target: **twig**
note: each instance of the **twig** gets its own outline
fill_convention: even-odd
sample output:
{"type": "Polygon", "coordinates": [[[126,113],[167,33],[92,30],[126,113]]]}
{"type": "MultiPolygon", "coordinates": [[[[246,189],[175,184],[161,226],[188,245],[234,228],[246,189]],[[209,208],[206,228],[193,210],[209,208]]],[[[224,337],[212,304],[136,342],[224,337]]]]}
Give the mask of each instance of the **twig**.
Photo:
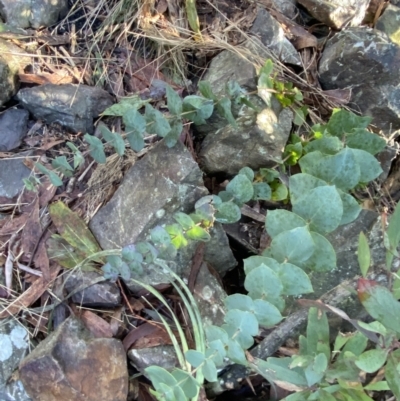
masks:
{"type": "Polygon", "coordinates": [[[27,272],[33,275],[37,276],[42,277],[42,272],[38,270],[34,269],[33,269],[18,262],[17,261],[17,265],[19,269],[27,272]]]}

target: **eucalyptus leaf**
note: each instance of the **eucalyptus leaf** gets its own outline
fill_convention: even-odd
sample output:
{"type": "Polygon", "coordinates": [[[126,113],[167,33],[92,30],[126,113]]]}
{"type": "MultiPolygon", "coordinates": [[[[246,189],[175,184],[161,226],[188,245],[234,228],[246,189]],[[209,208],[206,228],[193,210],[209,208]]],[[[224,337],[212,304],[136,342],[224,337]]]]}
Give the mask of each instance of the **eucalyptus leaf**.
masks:
{"type": "Polygon", "coordinates": [[[186,231],[186,236],[190,239],[198,241],[203,241],[205,242],[210,240],[211,238],[210,234],[203,228],[199,226],[195,226],[190,229],[186,231]]]}
{"type": "Polygon", "coordinates": [[[355,198],[349,194],[346,193],[340,190],[338,190],[338,192],[342,201],[343,209],[343,213],[340,225],[344,225],[353,222],[359,215],[362,209],[355,198]]]}
{"type": "Polygon", "coordinates": [[[74,170],[68,162],[66,158],[66,156],[60,156],[55,158],[52,162],[52,164],[53,168],[57,169],[63,174],[68,177],[71,177],[74,170]]]}
{"type": "Polygon", "coordinates": [[[380,152],[384,149],[386,145],[386,141],[381,137],[366,130],[367,129],[356,129],[350,134],[346,136],[346,145],[351,148],[360,149],[370,153],[370,154],[374,155],[380,152]]]}
{"type": "Polygon", "coordinates": [[[159,111],[153,108],[150,104],[146,104],[145,109],[145,118],[147,123],[146,127],[149,134],[155,134],[161,137],[164,137],[170,132],[171,128],[169,123],[163,114],[159,111]]]}
{"type": "Polygon", "coordinates": [[[232,108],[231,101],[228,97],[224,96],[218,100],[216,104],[216,108],[219,114],[223,117],[224,117],[236,130],[238,126],[234,117],[232,113],[232,108]]]}
{"type": "Polygon", "coordinates": [[[246,275],[252,270],[258,267],[262,264],[263,264],[270,268],[276,273],[278,273],[280,268],[280,263],[279,263],[274,259],[267,257],[254,255],[244,259],[244,271],[246,275]]]}
{"type": "Polygon", "coordinates": [[[237,201],[241,203],[245,203],[252,199],[254,191],[252,183],[247,177],[246,175],[239,174],[230,181],[226,187],[226,191],[232,194],[237,201]]]}
{"type": "Polygon", "coordinates": [[[343,213],[343,205],[339,194],[335,187],[336,186],[322,186],[313,189],[308,193],[296,201],[293,205],[293,212],[305,219],[310,225],[311,229],[324,234],[334,231],[339,225],[341,221],[343,213]]]}
{"type": "Polygon", "coordinates": [[[214,362],[210,359],[206,359],[202,368],[202,372],[205,378],[208,382],[216,382],[218,379],[218,374],[217,369],[214,362]]]}
{"type": "Polygon", "coordinates": [[[175,118],[170,120],[170,125],[171,129],[164,138],[164,141],[167,147],[170,148],[174,146],[178,142],[179,138],[182,133],[183,129],[183,125],[182,120],[181,118],[175,118]]]}
{"type": "Polygon", "coordinates": [[[173,215],[173,218],[181,225],[184,230],[188,230],[194,227],[195,225],[193,221],[190,216],[189,217],[186,213],[180,212],[178,212],[173,215]]]}
{"type": "Polygon", "coordinates": [[[144,134],[146,130],[146,121],[145,119],[140,112],[136,109],[131,109],[129,110],[123,114],[123,121],[125,125],[125,130],[127,133],[132,132],[138,133],[140,134],[144,134]]]}
{"type": "Polygon", "coordinates": [[[200,366],[205,360],[205,356],[202,352],[195,350],[189,350],[185,353],[185,357],[188,362],[194,367],[196,368],[200,366]]]}
{"type": "Polygon", "coordinates": [[[254,191],[253,195],[253,199],[256,200],[270,200],[272,197],[272,191],[270,186],[266,183],[260,182],[262,183],[254,183],[253,186],[253,191],[254,191]]]}
{"type": "Polygon", "coordinates": [[[287,262],[295,264],[304,262],[311,257],[315,250],[315,245],[311,235],[307,228],[303,227],[299,227],[294,229],[281,233],[272,240],[270,250],[273,257],[279,262],[287,262]]]}
{"type": "Polygon", "coordinates": [[[383,171],[378,160],[374,156],[367,152],[363,150],[357,149],[352,149],[353,154],[357,163],[358,163],[360,171],[360,176],[359,181],[363,183],[367,183],[377,178],[383,171]]]}
{"type": "Polygon", "coordinates": [[[98,138],[94,136],[85,133],[84,138],[86,141],[90,146],[90,154],[97,163],[103,164],[106,162],[106,158],[102,141],[98,138]]]}
{"type": "Polygon", "coordinates": [[[214,101],[217,101],[217,96],[213,93],[210,82],[208,81],[199,81],[198,84],[198,88],[200,92],[205,98],[210,99],[214,101]]]}
{"type": "Polygon", "coordinates": [[[309,153],[315,151],[320,151],[322,154],[333,155],[339,152],[343,148],[343,144],[338,137],[331,136],[324,136],[314,140],[310,142],[305,146],[305,150],[309,153]]]}
{"type": "Polygon", "coordinates": [[[235,332],[235,339],[240,345],[244,349],[248,349],[253,345],[254,341],[253,337],[258,334],[258,322],[254,315],[251,312],[238,310],[239,309],[234,309],[228,311],[225,316],[225,321],[228,326],[234,328],[235,332]]]}
{"type": "Polygon", "coordinates": [[[182,112],[182,100],[178,94],[172,89],[170,85],[166,85],[167,105],[169,110],[171,114],[176,116],[180,116],[182,112]]]}
{"type": "Polygon", "coordinates": [[[107,142],[109,145],[113,146],[114,149],[119,156],[123,156],[125,151],[125,145],[124,141],[120,135],[116,133],[111,132],[105,125],[101,125],[100,127],[100,131],[103,137],[107,142]]]}
{"type": "Polygon", "coordinates": [[[142,100],[139,95],[135,95],[131,97],[122,98],[118,103],[114,104],[106,109],[101,115],[106,116],[123,116],[128,113],[134,110],[138,110],[151,100],[142,100]]]}
{"type": "Polygon", "coordinates": [[[169,234],[164,228],[160,226],[155,226],[150,232],[150,236],[152,241],[156,244],[158,244],[167,245],[171,243],[171,239],[169,234]]]}
{"type": "Polygon", "coordinates": [[[331,117],[326,127],[330,134],[338,137],[342,139],[346,134],[352,133],[354,129],[366,128],[372,120],[372,118],[368,116],[359,116],[349,111],[342,109],[334,109],[331,117]]]}
{"type": "Polygon", "coordinates": [[[206,99],[202,97],[194,95],[188,95],[183,100],[183,117],[194,122],[195,124],[199,125],[206,124],[206,120],[212,115],[214,107],[212,100],[206,99]]]}
{"type": "Polygon", "coordinates": [[[304,294],[313,292],[312,284],[307,274],[301,268],[290,263],[282,263],[281,268],[279,272],[279,277],[283,286],[282,295],[291,295],[296,296],[304,294]]]}
{"type": "Polygon", "coordinates": [[[267,231],[271,238],[274,238],[281,233],[299,227],[304,227],[308,224],[303,218],[296,214],[292,212],[282,209],[277,209],[275,210],[269,210],[267,213],[265,225],[267,231]]]}
{"type": "Polygon", "coordinates": [[[315,250],[311,257],[307,261],[300,265],[301,267],[306,268],[312,271],[321,272],[328,272],[334,270],[337,266],[336,261],[337,263],[336,253],[332,245],[324,236],[320,234],[315,232],[311,232],[311,236],[314,242],[315,246],[315,250]]]}
{"type": "Polygon", "coordinates": [[[386,361],[388,355],[388,351],[384,349],[378,349],[374,349],[366,351],[359,356],[355,362],[356,366],[366,373],[373,373],[379,370],[383,366],[386,361]]]}
{"type": "Polygon", "coordinates": [[[187,398],[192,398],[196,396],[197,395],[199,386],[197,382],[191,373],[188,372],[181,369],[174,369],[171,373],[174,378],[176,379],[177,383],[184,393],[187,398]]]}
{"type": "Polygon", "coordinates": [[[240,169],[238,173],[239,174],[246,176],[248,179],[248,180],[252,182],[254,180],[254,176],[255,176],[254,172],[251,168],[247,167],[244,167],[240,169]]]}
{"type": "Polygon", "coordinates": [[[259,324],[264,327],[269,328],[274,326],[280,322],[283,318],[280,312],[277,307],[273,304],[263,299],[255,299],[254,302],[254,312],[259,324]]]}
{"type": "Polygon", "coordinates": [[[302,174],[298,174],[292,175],[289,179],[289,184],[290,196],[292,203],[296,202],[302,197],[316,187],[325,186],[327,185],[327,182],[320,179],[309,174],[305,173],[300,173],[302,174]]]}
{"type": "Polygon", "coordinates": [[[231,202],[224,202],[217,206],[217,212],[215,215],[215,220],[218,222],[225,224],[229,224],[234,223],[240,220],[241,216],[241,212],[239,207],[235,204],[231,202]]]}
{"type": "Polygon", "coordinates": [[[127,135],[127,139],[131,147],[135,152],[139,152],[144,148],[145,144],[143,134],[139,133],[141,132],[131,132],[127,135]]]}

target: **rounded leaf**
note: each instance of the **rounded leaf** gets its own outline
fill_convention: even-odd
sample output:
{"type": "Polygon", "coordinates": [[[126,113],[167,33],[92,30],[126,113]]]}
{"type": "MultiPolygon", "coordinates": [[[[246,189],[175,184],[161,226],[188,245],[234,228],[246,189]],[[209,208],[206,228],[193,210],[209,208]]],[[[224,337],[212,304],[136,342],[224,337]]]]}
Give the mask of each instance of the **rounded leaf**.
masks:
{"type": "Polygon", "coordinates": [[[252,183],[245,175],[239,174],[230,181],[226,187],[226,191],[227,191],[233,195],[235,199],[241,203],[245,203],[252,199],[254,191],[252,183]]]}
{"type": "Polygon", "coordinates": [[[192,398],[196,396],[197,394],[198,388],[198,384],[192,374],[186,371],[179,369],[174,369],[171,373],[173,377],[174,377],[187,398],[192,398]]]}
{"type": "Polygon", "coordinates": [[[215,215],[215,220],[221,223],[225,224],[229,224],[234,223],[240,220],[241,216],[241,212],[239,207],[235,204],[232,202],[224,202],[217,206],[217,212],[215,215]]]}
{"type": "Polygon", "coordinates": [[[307,228],[303,227],[299,227],[294,229],[284,232],[276,236],[272,241],[270,250],[273,257],[279,262],[289,262],[294,264],[298,264],[304,262],[311,257],[315,249],[315,245],[311,235],[307,228]]]}
{"type": "Polygon", "coordinates": [[[196,368],[201,365],[204,361],[205,359],[205,355],[202,353],[198,351],[194,350],[189,350],[185,353],[185,357],[188,362],[194,367],[196,368]]]}
{"type": "Polygon", "coordinates": [[[343,209],[343,213],[342,218],[340,224],[341,225],[347,224],[353,221],[357,218],[361,211],[361,208],[357,201],[354,197],[349,194],[345,193],[340,190],[338,190],[340,196],[342,201],[343,209]]]}
{"type": "Polygon", "coordinates": [[[194,227],[187,231],[186,232],[186,236],[191,239],[193,240],[206,242],[210,240],[211,238],[210,234],[203,228],[199,226],[194,226],[194,227]]]}
{"type": "Polygon", "coordinates": [[[303,173],[294,175],[289,178],[289,183],[290,197],[293,204],[300,198],[311,191],[313,189],[320,186],[326,186],[327,184],[326,182],[318,178],[306,173],[303,173]]]}
{"type": "Polygon", "coordinates": [[[307,274],[301,268],[290,263],[282,263],[281,268],[279,272],[279,277],[283,286],[282,295],[291,295],[295,296],[299,295],[313,292],[312,284],[307,274]]]}
{"type": "Polygon", "coordinates": [[[307,225],[306,221],[298,215],[292,212],[282,209],[277,209],[275,210],[271,210],[267,212],[265,226],[268,233],[272,238],[276,237],[280,233],[299,227],[303,227],[307,225]]]}
{"type": "Polygon", "coordinates": [[[244,168],[240,169],[238,174],[244,175],[252,182],[254,179],[254,172],[251,168],[247,167],[242,167],[244,168]]]}
{"type": "Polygon", "coordinates": [[[266,265],[267,266],[272,269],[277,274],[280,268],[280,264],[274,259],[265,256],[261,256],[255,255],[248,258],[244,259],[244,271],[246,275],[252,270],[258,267],[262,264],[266,265]]]}
{"type": "Polygon", "coordinates": [[[205,378],[208,382],[216,382],[218,379],[218,374],[217,369],[214,362],[210,359],[206,359],[203,366],[202,367],[202,372],[205,378]]]}
{"type": "Polygon", "coordinates": [[[250,311],[254,309],[254,306],[252,298],[246,295],[237,293],[239,294],[235,294],[228,296],[224,299],[224,303],[227,310],[233,309],[237,309],[245,311],[250,311]]]}
{"type": "Polygon", "coordinates": [[[235,309],[227,312],[224,319],[227,325],[235,329],[234,339],[240,344],[242,348],[247,349],[253,345],[254,341],[253,337],[258,334],[258,322],[256,318],[253,313],[247,311],[243,311],[235,309]]]}
{"type": "Polygon", "coordinates": [[[279,323],[283,318],[280,312],[276,306],[265,300],[261,299],[255,299],[254,302],[254,312],[259,324],[259,325],[263,326],[267,328],[272,327],[279,323]]]}
{"type": "Polygon", "coordinates": [[[253,192],[254,190],[253,199],[256,200],[267,200],[271,199],[272,195],[272,191],[270,186],[266,183],[260,182],[262,183],[254,183],[253,186],[253,192]]]}
{"type": "Polygon", "coordinates": [[[315,232],[310,232],[315,245],[315,250],[311,257],[307,261],[299,265],[309,270],[320,272],[325,272],[333,270],[336,268],[336,253],[332,245],[325,237],[320,234],[315,232]]]}
{"type": "Polygon", "coordinates": [[[383,171],[378,160],[374,156],[367,152],[363,150],[357,149],[351,149],[351,150],[360,169],[360,173],[359,182],[367,183],[377,178],[383,171]]]}
{"type": "Polygon", "coordinates": [[[181,212],[178,212],[173,215],[173,218],[181,225],[184,230],[188,230],[194,227],[195,225],[193,221],[190,216],[185,213],[181,212]]]}
{"type": "Polygon", "coordinates": [[[327,233],[331,232],[337,228],[341,221],[343,213],[343,205],[339,194],[335,187],[336,186],[321,186],[314,189],[296,201],[293,205],[293,212],[305,219],[310,225],[311,229],[321,233],[327,233]]]}
{"type": "Polygon", "coordinates": [[[388,353],[386,349],[373,349],[363,353],[359,356],[355,362],[356,366],[363,371],[367,373],[373,373],[379,370],[383,366],[386,361],[388,353]]]}
{"type": "Polygon", "coordinates": [[[282,284],[277,274],[270,268],[263,264],[254,269],[249,272],[246,277],[244,285],[246,289],[249,293],[249,296],[254,299],[265,299],[269,300],[278,298],[282,292],[283,288],[282,284]]]}

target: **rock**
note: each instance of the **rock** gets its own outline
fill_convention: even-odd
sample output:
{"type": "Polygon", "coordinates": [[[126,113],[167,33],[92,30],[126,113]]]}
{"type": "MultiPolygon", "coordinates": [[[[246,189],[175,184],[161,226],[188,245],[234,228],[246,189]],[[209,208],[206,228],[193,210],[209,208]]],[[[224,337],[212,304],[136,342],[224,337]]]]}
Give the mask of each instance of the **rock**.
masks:
{"type": "Polygon", "coordinates": [[[178,361],[174,347],[171,345],[160,345],[155,347],[143,348],[137,349],[133,348],[128,351],[128,356],[133,366],[141,372],[144,373],[144,369],[150,366],[159,366],[164,368],[168,370],[172,370],[173,368],[178,366],[178,361]]]}
{"type": "Polygon", "coordinates": [[[389,4],[386,8],[384,12],[378,20],[375,26],[375,28],[387,34],[390,39],[395,43],[400,46],[400,7],[389,4]]]}
{"type": "Polygon", "coordinates": [[[290,19],[295,19],[298,12],[296,4],[296,0],[272,0],[273,6],[275,9],[285,16],[290,19]]]}
{"type": "Polygon", "coordinates": [[[24,68],[30,63],[30,57],[19,55],[26,53],[24,50],[17,46],[2,39],[0,39],[0,106],[6,103],[13,96],[18,92],[19,84],[17,77],[18,72],[23,72],[24,68]]]}
{"type": "Polygon", "coordinates": [[[93,119],[99,116],[105,109],[113,104],[113,97],[99,87],[92,87],[84,85],[65,84],[65,85],[46,84],[30,88],[26,88],[19,91],[17,96],[22,105],[34,115],[36,119],[41,119],[48,123],[58,123],[74,132],[93,133],[93,119]]]}
{"type": "Polygon", "coordinates": [[[55,24],[60,19],[67,15],[68,9],[68,0],[54,0],[50,1],[46,0],[0,0],[0,14],[7,24],[12,27],[23,28],[36,28],[47,27],[55,24]]]}
{"type": "Polygon", "coordinates": [[[1,323],[0,330],[0,399],[6,401],[10,400],[21,401],[30,401],[31,399],[27,394],[21,381],[12,377],[13,373],[17,369],[20,362],[25,356],[29,349],[29,334],[23,325],[13,318],[9,318],[1,323]]]}
{"type": "Polygon", "coordinates": [[[259,38],[264,46],[282,62],[301,66],[302,65],[300,57],[294,47],[286,37],[282,28],[278,22],[263,8],[258,8],[257,16],[249,33],[251,33],[259,38]]]}
{"type": "Polygon", "coordinates": [[[8,198],[12,198],[20,193],[24,187],[23,179],[27,178],[31,175],[31,170],[23,164],[24,160],[22,156],[27,155],[26,152],[18,154],[18,158],[0,159],[0,196],[8,198]]]}
{"type": "Polygon", "coordinates": [[[72,302],[88,307],[109,308],[113,308],[119,306],[121,303],[121,295],[117,284],[109,281],[100,282],[92,285],[90,284],[102,275],[96,272],[85,272],[78,270],[73,270],[67,274],[65,280],[65,288],[68,293],[70,293],[76,290],[80,287],[86,287],[84,290],[74,293],[71,297],[72,302]]]}
{"type": "MultiPolygon", "coordinates": [[[[173,148],[169,148],[161,141],[152,151],[134,165],[127,173],[122,183],[112,198],[92,219],[89,226],[94,235],[103,249],[113,249],[118,246],[122,247],[146,239],[150,229],[158,225],[174,223],[172,215],[179,210],[188,213],[193,212],[195,202],[201,197],[209,194],[203,184],[201,171],[186,148],[179,142],[173,148]]],[[[227,239],[221,227],[217,224],[214,230],[209,231],[212,236],[211,242],[206,244],[206,258],[210,257],[209,261],[214,267],[222,272],[232,268],[236,265],[236,261],[227,245],[227,239]],[[227,252],[217,252],[225,246],[227,252]]],[[[176,267],[179,274],[187,270],[195,248],[195,243],[191,241],[189,246],[180,250],[176,259],[178,265],[170,264],[176,267]]],[[[137,278],[151,284],[165,283],[164,273],[157,268],[150,268],[137,278]]],[[[130,289],[138,289],[135,285],[130,285],[130,289]]]]}
{"type": "Polygon", "coordinates": [[[271,167],[281,160],[282,152],[290,134],[293,118],[293,112],[288,108],[283,108],[273,99],[273,108],[266,107],[260,99],[259,105],[263,110],[259,113],[248,107],[242,109],[241,116],[237,119],[238,129],[228,125],[214,133],[208,134],[201,145],[200,162],[203,169],[208,173],[216,173],[221,172],[232,175],[237,173],[241,168],[246,166],[256,170],[262,167],[271,167]]]}
{"type": "Polygon", "coordinates": [[[0,151],[8,151],[12,150],[16,148],[21,144],[21,140],[26,136],[27,132],[27,123],[29,114],[26,110],[14,109],[9,109],[0,115],[0,151]]]}
{"type": "Polygon", "coordinates": [[[121,342],[111,338],[94,338],[79,319],[70,317],[34,349],[21,363],[19,368],[20,378],[29,394],[34,401],[94,401],[103,400],[126,401],[128,392],[128,375],[125,352],[121,342]]]}
{"type": "Polygon", "coordinates": [[[319,21],[335,29],[341,29],[350,26],[359,26],[363,20],[365,16],[370,0],[334,0],[330,1],[320,0],[298,0],[299,3],[304,6],[313,17],[319,21]]]}
{"type": "Polygon", "coordinates": [[[328,41],[322,55],[319,66],[320,81],[323,89],[352,88],[351,105],[363,115],[369,115],[373,117],[373,123],[387,134],[400,127],[400,48],[389,39],[385,33],[367,28],[349,28],[337,34],[328,41]]]}

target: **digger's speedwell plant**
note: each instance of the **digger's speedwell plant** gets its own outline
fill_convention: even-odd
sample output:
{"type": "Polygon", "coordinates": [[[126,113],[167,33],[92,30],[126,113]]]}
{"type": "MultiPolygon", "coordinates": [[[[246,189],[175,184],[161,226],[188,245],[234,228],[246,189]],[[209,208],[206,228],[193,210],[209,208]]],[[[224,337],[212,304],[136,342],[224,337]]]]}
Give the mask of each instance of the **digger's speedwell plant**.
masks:
{"type": "MultiPolygon", "coordinates": [[[[361,209],[351,192],[378,177],[383,170],[374,155],[384,148],[386,142],[366,129],[371,120],[337,108],[333,113],[328,123],[312,127],[307,138],[293,137],[285,152],[288,165],[299,164],[301,172],[289,177],[288,186],[280,180],[280,173],[273,169],[262,169],[256,173],[245,166],[228,184],[225,191],[199,199],[191,216],[180,212],[175,215],[176,224],[156,227],[150,231],[148,240],[114,251],[103,251],[102,255],[108,254],[107,262],[103,267],[104,276],[113,280],[119,277],[140,283],[140,273],[150,265],[158,265],[167,275],[188,309],[194,332],[195,349],[189,349],[181,329],[178,340],[161,315],[175,347],[180,366],[170,372],[158,366],[147,367],[146,372],[154,386],[154,396],[165,401],[196,399],[204,379],[211,382],[218,380],[218,369],[233,361],[258,371],[270,381],[297,392],[287,398],[303,400],[331,400],[370,399],[365,391],[390,389],[398,395],[395,379],[363,388],[359,372],[366,373],[385,364],[396,367],[388,370],[393,377],[399,376],[396,348],[398,327],[387,326],[380,313],[380,297],[372,297],[374,285],[361,284],[360,290],[362,301],[370,313],[381,324],[366,325],[352,337],[338,338],[331,354],[326,316],[311,308],[306,338],[300,337],[300,354],[292,358],[270,358],[266,361],[247,359],[245,351],[252,347],[260,326],[272,327],[281,321],[287,297],[313,292],[308,273],[314,271],[325,272],[336,267],[336,254],[325,235],[356,219],[361,209]],[[265,227],[272,240],[270,246],[259,256],[252,256],[244,261],[246,294],[232,294],[225,299],[225,323],[220,327],[211,325],[203,327],[196,303],[184,282],[172,272],[168,265],[178,250],[192,240],[208,241],[209,237],[208,229],[216,222],[231,223],[238,221],[241,217],[240,206],[253,199],[289,200],[293,209],[268,211],[265,227]],[[372,352],[366,351],[367,339],[364,334],[373,332],[368,338],[377,338],[376,333],[381,336],[377,344],[385,345],[384,351],[372,352]],[[370,356],[377,357],[381,363],[371,363],[370,356]]],[[[126,104],[111,112],[122,115],[125,125],[125,139],[121,134],[103,130],[104,139],[121,155],[124,151],[126,138],[134,150],[143,148],[145,133],[156,134],[164,138],[169,146],[173,146],[182,131],[182,117],[202,125],[213,112],[215,107],[235,127],[234,118],[230,110],[231,102],[236,101],[246,107],[253,107],[238,85],[231,84],[228,90],[229,96],[217,99],[208,83],[199,86],[204,97],[190,96],[182,100],[171,88],[167,87],[167,102],[170,115],[164,115],[146,103],[144,115],[139,111],[144,105],[139,102],[133,107],[126,104]]],[[[299,124],[304,120],[305,112],[299,105],[301,94],[290,86],[277,84],[272,77],[273,67],[269,60],[260,71],[257,94],[270,106],[271,96],[277,96],[282,105],[293,108],[299,124]]],[[[99,138],[87,137],[93,158],[101,163],[105,161],[104,144],[99,138]]],[[[400,239],[388,232],[388,247],[393,255],[400,239]]],[[[391,307],[400,308],[396,300],[389,297],[385,299],[391,307]]],[[[145,287],[154,294],[168,307],[160,294],[149,286],[145,287]]],[[[174,318],[176,326],[180,327],[178,319],[174,318]]],[[[282,161],[281,172],[286,167],[282,161]]]]}

